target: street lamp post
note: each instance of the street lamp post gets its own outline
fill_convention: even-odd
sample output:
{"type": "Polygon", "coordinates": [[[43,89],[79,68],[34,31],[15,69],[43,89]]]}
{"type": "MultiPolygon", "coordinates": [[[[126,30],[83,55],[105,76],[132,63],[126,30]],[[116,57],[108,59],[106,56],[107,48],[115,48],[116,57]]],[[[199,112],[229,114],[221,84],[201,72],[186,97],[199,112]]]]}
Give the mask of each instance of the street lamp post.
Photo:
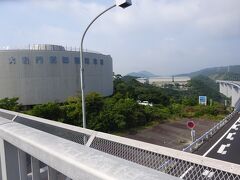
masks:
{"type": "Polygon", "coordinates": [[[84,62],[83,49],[83,44],[85,36],[87,32],[93,23],[101,16],[108,11],[117,6],[124,8],[131,6],[132,4],[131,0],[116,0],[116,4],[113,5],[105,10],[93,19],[90,24],[89,24],[84,32],[81,40],[80,57],[80,78],[81,88],[82,106],[82,114],[83,128],[86,128],[86,116],[85,99],[85,91],[84,74],[84,67],[83,60],[84,62]]]}

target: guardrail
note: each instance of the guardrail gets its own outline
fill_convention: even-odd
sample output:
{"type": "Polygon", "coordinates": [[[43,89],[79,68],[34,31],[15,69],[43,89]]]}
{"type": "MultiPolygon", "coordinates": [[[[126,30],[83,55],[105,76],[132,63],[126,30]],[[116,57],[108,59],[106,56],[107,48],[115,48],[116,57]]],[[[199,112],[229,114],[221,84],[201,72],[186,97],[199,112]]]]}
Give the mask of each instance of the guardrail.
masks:
{"type": "Polygon", "coordinates": [[[111,180],[115,179],[124,180],[128,179],[133,180],[138,179],[149,180],[157,180],[162,179],[166,180],[171,179],[173,180],[177,178],[161,173],[150,168],[145,167],[105,153],[96,150],[53,135],[46,133],[6,119],[0,118],[0,144],[1,166],[1,170],[2,180],[26,180],[30,179],[37,180],[43,179],[54,180],[62,180],[71,179],[76,180],[85,179],[89,180],[94,179],[111,180]]]}
{"type": "MultiPolygon", "coordinates": [[[[185,152],[175,150],[159,146],[130,139],[99,132],[94,131],[44,119],[4,110],[0,110],[0,117],[4,117],[5,121],[9,118],[8,122],[0,126],[0,137],[3,141],[11,144],[16,150],[20,149],[19,156],[15,155],[15,161],[11,164],[21,164],[22,152],[29,154],[32,160],[32,167],[27,166],[29,176],[34,173],[35,164],[38,173],[41,166],[41,172],[45,172],[45,176],[50,178],[52,174],[66,178],[66,176],[73,179],[92,179],[86,178],[85,173],[94,179],[120,179],[151,179],[151,177],[161,179],[174,179],[179,178],[188,180],[197,179],[206,179],[210,177],[214,180],[227,179],[237,180],[240,179],[240,165],[229,163],[185,152]],[[36,159],[42,162],[40,166],[34,163],[36,159]],[[115,162],[120,163],[120,168],[117,167],[115,162]],[[18,163],[14,163],[17,159],[21,159],[18,163]],[[154,174],[154,176],[147,175],[150,173],[154,174]]],[[[14,168],[17,169],[26,169],[24,168],[14,168]]]]}
{"type": "Polygon", "coordinates": [[[240,111],[240,99],[239,99],[237,104],[233,112],[227,116],[221,121],[218,123],[213,127],[202,135],[202,136],[198,138],[192,143],[190,145],[183,149],[184,152],[191,152],[197,149],[199,148],[197,147],[200,147],[203,142],[211,137],[220,129],[234,116],[240,111]]]}
{"type": "Polygon", "coordinates": [[[225,83],[230,84],[239,88],[240,88],[240,81],[230,81],[220,80],[216,80],[216,83],[225,83]]]}

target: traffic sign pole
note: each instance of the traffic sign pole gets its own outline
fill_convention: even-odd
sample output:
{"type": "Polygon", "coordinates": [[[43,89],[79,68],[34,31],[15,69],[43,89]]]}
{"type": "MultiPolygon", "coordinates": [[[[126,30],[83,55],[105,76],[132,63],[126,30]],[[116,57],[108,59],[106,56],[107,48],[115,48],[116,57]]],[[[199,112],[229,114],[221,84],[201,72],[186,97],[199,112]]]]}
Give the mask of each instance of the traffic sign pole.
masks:
{"type": "Polygon", "coordinates": [[[195,140],[195,135],[196,133],[194,129],[191,129],[191,132],[192,142],[196,141],[195,140]]]}
{"type": "Polygon", "coordinates": [[[191,128],[191,137],[193,143],[195,140],[196,133],[194,129],[196,125],[195,124],[193,121],[189,121],[187,122],[187,126],[190,130],[191,128]]]}

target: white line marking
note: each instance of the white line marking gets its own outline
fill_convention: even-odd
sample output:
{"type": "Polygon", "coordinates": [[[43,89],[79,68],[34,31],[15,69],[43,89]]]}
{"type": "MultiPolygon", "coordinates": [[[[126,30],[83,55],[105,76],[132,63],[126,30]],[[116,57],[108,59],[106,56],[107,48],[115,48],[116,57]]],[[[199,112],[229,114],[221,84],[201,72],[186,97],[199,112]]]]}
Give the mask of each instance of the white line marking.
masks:
{"type": "Polygon", "coordinates": [[[203,156],[203,157],[207,156],[212,149],[226,136],[232,128],[233,126],[237,124],[240,120],[240,116],[239,118],[228,130],[227,132],[226,130],[226,133],[213,145],[203,156]]]}
{"type": "Polygon", "coordinates": [[[214,172],[210,172],[208,176],[208,178],[212,178],[212,176],[216,173],[214,172]]]}
{"type": "Polygon", "coordinates": [[[234,140],[234,137],[231,136],[236,135],[236,133],[229,133],[226,138],[227,139],[232,140],[230,141],[234,140]]]}
{"type": "Polygon", "coordinates": [[[239,129],[238,126],[240,126],[240,124],[236,124],[231,128],[237,131],[239,129]]]}
{"type": "Polygon", "coordinates": [[[16,114],[12,120],[12,121],[16,121],[14,120],[19,116],[17,115],[16,114]]]}
{"type": "Polygon", "coordinates": [[[204,176],[210,178],[216,173],[214,172],[212,172],[208,170],[203,170],[205,171],[201,174],[204,176]]]}
{"type": "Polygon", "coordinates": [[[210,172],[211,171],[205,170],[204,171],[202,174],[203,176],[207,176],[210,172]]]}
{"type": "Polygon", "coordinates": [[[221,146],[217,152],[218,153],[223,154],[224,152],[224,150],[226,146],[225,145],[221,145],[221,146]]]}
{"type": "Polygon", "coordinates": [[[225,151],[226,146],[227,147],[230,147],[230,144],[226,144],[228,145],[221,145],[221,146],[217,152],[217,153],[225,155],[227,152],[228,151],[225,151]]]}
{"type": "Polygon", "coordinates": [[[185,172],[183,172],[185,173],[181,175],[180,178],[181,179],[183,179],[186,174],[194,167],[192,166],[185,172]]]}

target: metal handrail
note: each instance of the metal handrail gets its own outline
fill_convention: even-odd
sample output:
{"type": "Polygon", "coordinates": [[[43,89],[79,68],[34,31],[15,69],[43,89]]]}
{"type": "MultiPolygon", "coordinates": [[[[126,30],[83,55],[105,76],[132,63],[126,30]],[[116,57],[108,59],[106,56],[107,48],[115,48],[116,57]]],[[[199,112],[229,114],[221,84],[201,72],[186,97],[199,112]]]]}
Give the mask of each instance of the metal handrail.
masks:
{"type": "MultiPolygon", "coordinates": [[[[85,135],[89,136],[88,141],[85,145],[91,149],[95,149],[103,152],[126,160],[155,170],[159,172],[163,172],[177,177],[183,177],[188,180],[193,179],[194,176],[199,176],[195,178],[201,179],[199,175],[195,172],[203,172],[207,169],[210,171],[215,172],[216,176],[220,176],[224,178],[233,177],[234,180],[240,178],[240,166],[236,164],[230,163],[201,156],[190,153],[184,152],[163,147],[151,144],[130,139],[108,134],[94,131],[73,126],[57,122],[18,113],[4,110],[0,109],[0,112],[5,113],[11,114],[15,116],[17,115],[15,122],[21,123],[23,119],[26,126],[28,123],[30,126],[35,123],[40,123],[39,126],[44,128],[40,131],[45,131],[49,126],[53,127],[58,128],[58,131],[62,131],[63,134],[65,130],[70,130],[80,134],[80,136],[85,135]]],[[[49,131],[48,130],[48,134],[53,132],[49,131]]],[[[61,139],[65,139],[63,136],[61,139]]],[[[35,125],[35,129],[37,128],[35,125]]]]}
{"type": "MultiPolygon", "coordinates": [[[[131,162],[113,156],[93,149],[55,136],[9,120],[4,119],[0,119],[0,139],[11,144],[16,148],[30,155],[50,167],[68,177],[74,180],[83,179],[98,179],[111,180],[115,179],[124,180],[128,179],[132,180],[139,179],[147,179],[151,180],[164,179],[164,180],[171,179],[176,180],[177,178],[131,162]]],[[[12,168],[11,173],[17,173],[12,168]]]]}

